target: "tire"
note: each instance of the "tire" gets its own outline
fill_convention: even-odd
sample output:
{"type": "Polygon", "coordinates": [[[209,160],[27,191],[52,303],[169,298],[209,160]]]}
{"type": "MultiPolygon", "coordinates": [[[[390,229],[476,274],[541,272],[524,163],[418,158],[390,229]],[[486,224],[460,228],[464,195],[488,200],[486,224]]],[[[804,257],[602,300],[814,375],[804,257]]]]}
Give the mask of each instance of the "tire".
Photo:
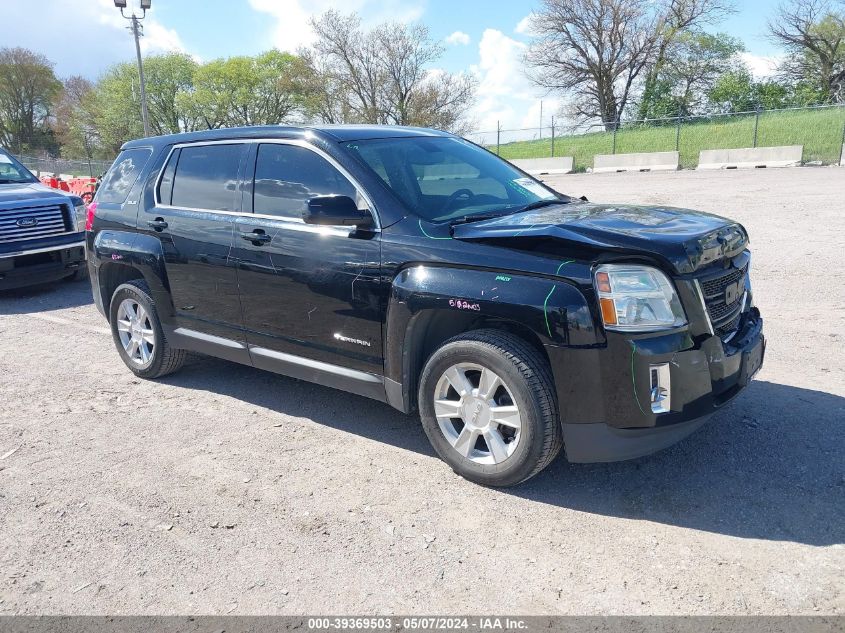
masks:
{"type": "Polygon", "coordinates": [[[423,428],[436,452],[459,475],[478,484],[497,487],[514,486],[531,478],[552,462],[563,445],[551,373],[546,361],[534,347],[516,336],[495,330],[479,330],[450,339],[431,355],[425,365],[420,379],[418,401],[423,428]],[[454,387],[456,382],[463,386],[460,391],[454,387]]]}
{"type": "Polygon", "coordinates": [[[69,282],[75,282],[82,281],[88,279],[88,270],[87,265],[83,265],[74,271],[74,273],[64,278],[69,282]]]}
{"type": "Polygon", "coordinates": [[[122,284],[113,293],[109,310],[109,321],[114,341],[119,354],[126,365],[136,376],[147,379],[159,378],[174,372],[181,368],[187,356],[187,351],[172,348],[165,337],[155,305],[146,282],[141,279],[122,284]],[[131,321],[129,314],[126,310],[130,310],[135,316],[135,322],[131,321]],[[130,341],[128,348],[125,342],[128,337],[130,341]]]}

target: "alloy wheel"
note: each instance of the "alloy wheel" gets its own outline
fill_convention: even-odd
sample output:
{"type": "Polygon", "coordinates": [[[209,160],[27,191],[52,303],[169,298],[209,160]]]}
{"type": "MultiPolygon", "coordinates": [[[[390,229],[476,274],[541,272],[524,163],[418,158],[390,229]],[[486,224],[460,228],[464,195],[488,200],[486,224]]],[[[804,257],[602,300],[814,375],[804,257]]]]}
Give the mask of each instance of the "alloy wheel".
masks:
{"type": "Polygon", "coordinates": [[[142,367],[148,366],[152,359],[156,343],[155,336],[155,331],[149,315],[143,306],[136,300],[127,297],[120,304],[117,311],[117,329],[120,341],[126,354],[130,361],[142,367]]]}
{"type": "Polygon", "coordinates": [[[478,464],[500,464],[511,456],[519,443],[522,425],[520,412],[511,390],[501,377],[488,368],[472,363],[459,363],[448,368],[441,376],[436,385],[434,399],[434,411],[440,429],[446,439],[459,454],[478,464]]]}

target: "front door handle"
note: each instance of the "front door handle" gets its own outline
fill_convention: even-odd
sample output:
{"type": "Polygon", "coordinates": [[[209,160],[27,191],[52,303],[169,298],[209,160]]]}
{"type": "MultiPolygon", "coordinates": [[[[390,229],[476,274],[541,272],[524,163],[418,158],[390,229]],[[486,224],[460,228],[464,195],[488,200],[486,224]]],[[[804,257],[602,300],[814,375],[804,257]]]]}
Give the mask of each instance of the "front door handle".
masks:
{"type": "Polygon", "coordinates": [[[161,231],[168,227],[168,224],[163,218],[159,217],[154,220],[148,221],[147,224],[152,228],[157,231],[161,231]]]}
{"type": "Polygon", "coordinates": [[[265,244],[270,242],[272,238],[261,230],[256,230],[251,232],[241,232],[241,236],[244,240],[252,242],[255,244],[265,244]]]}

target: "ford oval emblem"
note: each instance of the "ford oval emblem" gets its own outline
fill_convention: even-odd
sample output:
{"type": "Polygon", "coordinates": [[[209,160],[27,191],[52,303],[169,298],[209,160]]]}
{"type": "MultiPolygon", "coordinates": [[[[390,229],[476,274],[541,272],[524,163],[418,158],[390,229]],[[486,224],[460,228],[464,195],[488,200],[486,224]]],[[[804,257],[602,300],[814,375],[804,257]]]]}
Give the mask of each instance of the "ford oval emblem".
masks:
{"type": "Polygon", "coordinates": [[[38,219],[34,217],[26,217],[18,219],[16,223],[18,227],[25,228],[29,228],[34,227],[38,225],[38,219]]]}

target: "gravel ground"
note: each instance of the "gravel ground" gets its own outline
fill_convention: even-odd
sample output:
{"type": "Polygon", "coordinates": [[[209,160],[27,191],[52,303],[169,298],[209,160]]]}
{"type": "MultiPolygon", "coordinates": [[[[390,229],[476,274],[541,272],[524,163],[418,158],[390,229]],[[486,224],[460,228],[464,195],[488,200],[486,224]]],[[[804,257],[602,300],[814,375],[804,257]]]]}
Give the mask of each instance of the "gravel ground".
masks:
{"type": "Polygon", "coordinates": [[[203,359],[160,382],[139,381],[122,365],[85,283],[52,285],[0,295],[0,614],[516,613],[525,614],[842,614],[845,570],[845,288],[845,169],[805,169],[704,173],[577,175],[555,179],[559,189],[598,201],[643,202],[690,206],[731,216],[745,223],[753,238],[753,279],[769,342],[766,365],[746,393],[694,436],[659,455],[620,464],[575,466],[561,459],[527,485],[506,491],[489,490],[461,480],[434,456],[417,421],[376,402],[213,359],[203,359]]]}

